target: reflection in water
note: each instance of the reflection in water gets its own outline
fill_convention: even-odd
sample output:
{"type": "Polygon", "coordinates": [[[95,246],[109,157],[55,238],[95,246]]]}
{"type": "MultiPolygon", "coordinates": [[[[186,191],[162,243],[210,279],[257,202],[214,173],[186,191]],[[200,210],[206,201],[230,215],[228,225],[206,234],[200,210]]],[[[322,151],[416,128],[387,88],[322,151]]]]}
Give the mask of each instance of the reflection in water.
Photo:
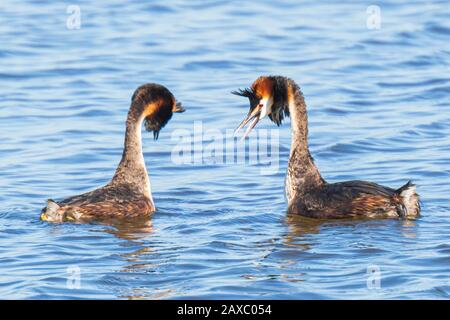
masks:
{"type": "Polygon", "coordinates": [[[290,246],[294,246],[302,248],[303,250],[307,250],[311,248],[311,242],[309,236],[313,234],[318,234],[320,230],[320,226],[324,224],[325,220],[313,219],[297,215],[287,215],[285,219],[288,227],[288,232],[285,237],[285,244],[290,246]]]}
{"type": "Polygon", "coordinates": [[[155,254],[157,253],[156,249],[146,240],[154,231],[152,218],[144,217],[140,219],[109,222],[106,232],[112,234],[118,238],[129,242],[126,246],[138,246],[138,249],[128,252],[120,254],[125,263],[116,273],[116,277],[127,283],[127,286],[122,286],[116,290],[115,289],[117,298],[122,299],[138,300],[143,299],[167,299],[174,295],[176,291],[172,289],[162,289],[151,287],[147,288],[142,286],[142,281],[135,285],[133,281],[128,281],[130,275],[133,279],[148,279],[156,274],[161,262],[155,254]]]}
{"type": "Polygon", "coordinates": [[[417,224],[417,220],[402,220],[400,225],[400,229],[402,234],[405,238],[417,238],[417,230],[418,226],[417,224]]]}
{"type": "Polygon", "coordinates": [[[131,252],[119,254],[129,263],[122,268],[121,272],[134,272],[140,269],[150,269],[155,267],[153,263],[142,262],[147,260],[143,259],[145,255],[155,252],[152,247],[145,246],[146,244],[143,240],[153,232],[153,224],[151,219],[145,218],[128,221],[118,221],[112,224],[108,223],[112,228],[105,231],[116,236],[121,239],[131,241],[135,245],[144,246],[131,252]]]}
{"type": "Polygon", "coordinates": [[[171,290],[161,290],[149,288],[144,288],[141,286],[134,286],[133,283],[126,281],[127,274],[139,276],[143,275],[146,276],[151,274],[159,266],[151,261],[155,260],[148,257],[153,253],[155,253],[155,249],[148,244],[145,240],[154,231],[152,218],[142,217],[141,219],[110,221],[107,224],[106,232],[115,236],[120,239],[130,241],[129,245],[138,246],[139,248],[130,252],[123,253],[118,255],[124,259],[125,263],[116,273],[116,276],[128,283],[126,287],[122,287],[117,290],[111,290],[116,292],[116,296],[121,299],[129,299],[133,300],[146,299],[162,299],[170,297],[171,290]]]}
{"type": "Polygon", "coordinates": [[[161,290],[157,289],[153,290],[146,288],[134,288],[130,290],[130,294],[119,295],[118,298],[123,299],[134,300],[155,299],[168,299],[172,297],[175,291],[169,289],[161,290]]]}
{"type": "MultiPolygon", "coordinates": [[[[288,215],[284,220],[288,230],[282,240],[283,246],[278,247],[271,254],[269,260],[276,260],[280,279],[287,282],[300,284],[309,280],[316,274],[322,274],[326,270],[328,284],[337,288],[349,289],[354,288],[365,290],[365,280],[367,267],[371,265],[379,265],[381,256],[391,251],[395,256],[399,251],[398,242],[404,243],[404,238],[416,238],[417,220],[380,219],[358,219],[324,220],[312,219],[296,215],[288,215]],[[350,257],[358,267],[347,266],[343,268],[342,257],[350,257]],[[395,249],[390,248],[386,243],[392,244],[395,249]]],[[[382,263],[384,269],[389,270],[388,263],[382,263]]],[[[322,277],[320,281],[324,281],[322,277]]]]}
{"type": "Polygon", "coordinates": [[[288,226],[288,232],[285,237],[285,243],[288,245],[300,247],[306,250],[311,248],[313,241],[311,236],[319,233],[324,227],[333,229],[334,230],[342,230],[342,232],[346,232],[344,228],[360,228],[373,230],[374,228],[381,229],[385,229],[389,228],[393,225],[397,225],[401,235],[407,238],[413,238],[417,237],[417,220],[410,219],[406,220],[392,219],[368,219],[364,218],[358,219],[354,218],[350,219],[334,220],[313,219],[296,215],[288,215],[285,220],[288,226]]]}
{"type": "Polygon", "coordinates": [[[132,220],[126,220],[108,221],[107,225],[111,227],[104,230],[108,233],[112,234],[121,239],[128,240],[140,240],[145,238],[153,232],[153,223],[151,218],[143,217],[132,220]]]}

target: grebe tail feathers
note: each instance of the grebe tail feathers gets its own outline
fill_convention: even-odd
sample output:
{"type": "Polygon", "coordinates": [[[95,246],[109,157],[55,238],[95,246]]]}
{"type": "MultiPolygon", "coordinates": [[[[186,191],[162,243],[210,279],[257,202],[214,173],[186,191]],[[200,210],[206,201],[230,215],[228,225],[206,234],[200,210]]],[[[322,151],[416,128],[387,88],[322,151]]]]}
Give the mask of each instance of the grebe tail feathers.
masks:
{"type": "Polygon", "coordinates": [[[419,215],[420,211],[420,200],[416,192],[416,185],[410,180],[404,185],[395,191],[395,194],[401,197],[402,201],[401,200],[401,205],[398,209],[398,213],[402,218],[411,217],[415,217],[419,215]]]}
{"type": "Polygon", "coordinates": [[[41,220],[46,220],[51,219],[58,220],[59,222],[60,219],[53,219],[56,217],[59,215],[58,211],[61,207],[53,200],[52,199],[48,199],[47,202],[47,206],[42,209],[41,214],[41,220]]]}

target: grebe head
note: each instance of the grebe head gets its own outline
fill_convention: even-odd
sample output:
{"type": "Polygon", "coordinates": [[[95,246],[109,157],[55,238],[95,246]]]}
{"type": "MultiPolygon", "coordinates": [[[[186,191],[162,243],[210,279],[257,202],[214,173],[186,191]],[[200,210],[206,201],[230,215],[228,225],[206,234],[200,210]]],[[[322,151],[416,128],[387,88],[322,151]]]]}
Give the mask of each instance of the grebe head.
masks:
{"type": "Polygon", "coordinates": [[[180,113],[185,111],[185,110],[168,89],[161,85],[157,84],[145,84],[136,89],[132,97],[132,105],[138,106],[140,116],[144,117],[145,130],[153,132],[155,140],[158,138],[160,130],[168,123],[174,113],[180,113]]]}
{"type": "Polygon", "coordinates": [[[244,135],[244,139],[262,118],[268,116],[275,123],[279,126],[284,118],[285,115],[289,117],[289,112],[287,106],[287,83],[288,79],[281,76],[262,76],[254,81],[250,88],[242,89],[232,92],[233,94],[249,98],[250,104],[250,109],[246,118],[241,123],[235,132],[237,133],[244,126],[251,122],[244,135]]]}

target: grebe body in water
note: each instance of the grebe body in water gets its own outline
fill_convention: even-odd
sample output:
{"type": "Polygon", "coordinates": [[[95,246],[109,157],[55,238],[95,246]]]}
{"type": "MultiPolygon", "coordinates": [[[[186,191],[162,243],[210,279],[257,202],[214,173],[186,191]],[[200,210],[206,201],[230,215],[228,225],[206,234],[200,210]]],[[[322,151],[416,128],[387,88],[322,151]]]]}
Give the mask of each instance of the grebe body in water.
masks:
{"type": "Polygon", "coordinates": [[[152,131],[156,141],[160,131],[171,118],[174,112],[183,112],[184,110],[169,90],[159,84],[146,84],[141,86],[134,92],[126,122],[126,130],[123,155],[113,178],[107,185],[87,193],[71,197],[61,201],[47,200],[47,206],[41,211],[41,220],[54,222],[103,220],[117,218],[130,218],[148,215],[155,211],[155,207],[151,193],[150,183],[145,164],[142,149],[141,128],[143,123],[147,131],[152,131]]]}
{"type": "Polygon", "coordinates": [[[261,119],[267,116],[279,126],[286,115],[291,117],[292,136],[291,149],[286,178],[285,191],[288,204],[288,213],[301,215],[314,218],[383,217],[415,218],[420,214],[420,203],[415,186],[410,181],[398,189],[394,189],[370,182],[362,181],[351,181],[336,183],[327,183],[322,177],[313,161],[308,146],[308,127],[306,106],[303,95],[298,85],[291,79],[280,76],[264,76],[257,79],[250,88],[233,92],[234,94],[250,98],[250,110],[245,120],[241,123],[236,131],[250,124],[244,135],[244,139],[261,119]]]}

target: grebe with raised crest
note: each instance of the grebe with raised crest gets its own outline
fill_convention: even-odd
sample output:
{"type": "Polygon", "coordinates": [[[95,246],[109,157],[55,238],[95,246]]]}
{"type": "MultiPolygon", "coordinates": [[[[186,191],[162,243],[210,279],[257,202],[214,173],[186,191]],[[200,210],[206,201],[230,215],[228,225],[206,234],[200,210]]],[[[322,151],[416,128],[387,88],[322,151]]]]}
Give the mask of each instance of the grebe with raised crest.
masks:
{"type": "Polygon", "coordinates": [[[298,85],[291,79],[280,76],[262,76],[255,81],[250,88],[231,92],[237,95],[249,98],[250,104],[250,109],[247,116],[236,129],[236,133],[242,128],[249,124],[243,138],[247,137],[250,132],[260,120],[267,116],[276,124],[280,125],[285,116],[291,116],[292,140],[285,185],[285,192],[288,203],[288,213],[301,215],[314,218],[335,218],[368,217],[376,218],[387,217],[416,218],[420,213],[420,202],[415,186],[410,181],[398,189],[394,189],[370,182],[362,181],[350,181],[334,183],[327,183],[322,177],[311,156],[308,145],[308,126],[306,106],[303,95],[298,85]]]}

